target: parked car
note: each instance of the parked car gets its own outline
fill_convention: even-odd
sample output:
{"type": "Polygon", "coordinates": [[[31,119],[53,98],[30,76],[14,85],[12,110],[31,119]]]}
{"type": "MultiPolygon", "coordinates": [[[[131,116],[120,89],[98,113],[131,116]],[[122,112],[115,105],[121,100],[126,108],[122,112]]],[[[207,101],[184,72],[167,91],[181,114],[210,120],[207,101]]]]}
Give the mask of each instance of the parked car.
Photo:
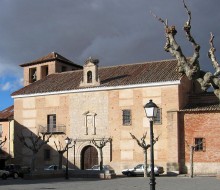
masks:
{"type": "Polygon", "coordinates": [[[60,169],[59,168],[59,166],[57,165],[51,165],[45,168],[43,169],[47,171],[52,171],[60,169]]]}
{"type": "MultiPolygon", "coordinates": [[[[103,169],[105,172],[109,172],[109,174],[115,174],[115,170],[109,165],[103,165],[103,169]]],[[[100,170],[100,165],[95,165],[93,166],[91,167],[93,168],[87,169],[85,170],[96,170],[96,171],[100,170]]]]}
{"type": "MultiPolygon", "coordinates": [[[[124,175],[131,176],[135,176],[144,175],[144,164],[139,164],[133,168],[129,169],[126,169],[122,170],[122,174],[124,175]]],[[[158,175],[159,177],[159,175],[164,173],[164,168],[161,166],[159,166],[155,165],[154,167],[154,171],[155,175],[158,175]]],[[[151,171],[150,165],[147,165],[147,174],[149,175],[151,171]]]]}
{"type": "Polygon", "coordinates": [[[10,164],[5,166],[5,170],[9,172],[9,176],[15,178],[13,179],[17,179],[19,177],[23,177],[25,173],[29,173],[30,171],[28,167],[21,167],[20,165],[14,164],[10,164]]]}
{"type": "MultiPolygon", "coordinates": [[[[59,166],[57,165],[51,165],[43,169],[46,171],[52,171],[59,170],[59,166]]],[[[62,170],[66,170],[66,166],[64,165],[62,165],[62,170]]],[[[75,170],[73,169],[68,167],[68,170],[75,170]]]]}
{"type": "Polygon", "coordinates": [[[3,179],[7,179],[8,175],[9,177],[9,172],[5,170],[0,170],[0,177],[3,179]]]}

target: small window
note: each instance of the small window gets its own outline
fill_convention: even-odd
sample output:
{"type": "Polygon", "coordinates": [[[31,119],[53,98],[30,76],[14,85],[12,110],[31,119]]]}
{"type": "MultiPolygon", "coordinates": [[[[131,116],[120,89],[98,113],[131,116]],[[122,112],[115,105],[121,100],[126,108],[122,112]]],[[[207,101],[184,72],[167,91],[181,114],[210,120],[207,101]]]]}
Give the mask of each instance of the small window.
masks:
{"type": "Polygon", "coordinates": [[[47,161],[51,159],[51,153],[50,149],[44,149],[44,160],[47,161]]]}
{"type": "Polygon", "coordinates": [[[155,119],[154,117],[154,123],[157,124],[162,124],[162,110],[161,109],[157,109],[157,114],[155,119]]]}
{"type": "Polygon", "coordinates": [[[92,73],[93,72],[89,71],[87,73],[87,83],[92,83],[92,73]]]}
{"type": "Polygon", "coordinates": [[[47,66],[42,66],[41,69],[41,78],[43,78],[47,76],[48,74],[48,66],[46,65],[47,66]]]}
{"type": "Polygon", "coordinates": [[[29,82],[32,83],[36,81],[37,79],[37,69],[36,68],[33,68],[29,69],[29,82]]]}
{"type": "Polygon", "coordinates": [[[46,132],[56,132],[56,115],[54,114],[52,115],[48,115],[47,117],[47,121],[48,131],[46,132]]]}
{"type": "Polygon", "coordinates": [[[203,138],[195,138],[195,151],[205,151],[205,139],[203,138]]]}
{"type": "Polygon", "coordinates": [[[131,125],[131,110],[122,110],[123,116],[122,114],[123,122],[122,120],[123,124],[124,125],[131,125]]]}

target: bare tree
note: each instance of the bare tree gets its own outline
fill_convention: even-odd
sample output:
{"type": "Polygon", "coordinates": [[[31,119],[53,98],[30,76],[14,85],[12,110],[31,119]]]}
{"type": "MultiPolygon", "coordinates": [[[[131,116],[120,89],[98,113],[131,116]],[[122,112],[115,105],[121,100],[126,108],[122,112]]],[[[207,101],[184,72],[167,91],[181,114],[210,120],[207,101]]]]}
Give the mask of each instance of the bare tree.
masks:
{"type": "Polygon", "coordinates": [[[58,142],[58,146],[54,140],[54,142],[55,146],[57,151],[59,155],[59,169],[62,169],[62,163],[63,155],[67,150],[68,149],[73,147],[74,145],[75,147],[76,141],[74,141],[74,143],[71,147],[67,147],[70,145],[68,144],[66,144],[65,148],[59,140],[58,142]]]}
{"type": "Polygon", "coordinates": [[[2,148],[6,142],[7,141],[7,137],[5,136],[4,140],[0,142],[0,148],[2,148]]]}
{"type": "Polygon", "coordinates": [[[176,42],[175,37],[177,33],[175,26],[170,26],[168,25],[168,21],[161,18],[152,13],[151,14],[162,23],[164,24],[165,29],[166,43],[164,49],[177,59],[178,63],[178,69],[179,73],[184,74],[186,75],[189,80],[198,81],[201,86],[201,90],[205,91],[211,86],[213,87],[215,95],[217,96],[220,101],[220,66],[217,61],[216,58],[215,54],[215,50],[213,42],[214,37],[212,33],[211,34],[211,38],[209,42],[211,47],[208,54],[213,66],[215,70],[215,73],[213,74],[210,72],[205,72],[201,70],[200,69],[199,59],[200,55],[200,45],[196,42],[194,38],[191,34],[191,12],[188,8],[184,0],[183,0],[183,4],[186,11],[188,15],[188,19],[184,25],[183,29],[185,30],[187,40],[193,44],[194,50],[192,57],[188,58],[186,58],[181,49],[180,45],[176,42]]]}
{"type": "MultiPolygon", "coordinates": [[[[143,149],[144,155],[144,177],[147,177],[147,149],[151,147],[151,146],[150,144],[146,144],[145,139],[146,139],[147,131],[139,141],[136,137],[137,136],[134,136],[131,132],[130,134],[133,139],[136,140],[137,144],[143,149]]],[[[159,135],[157,138],[153,140],[153,146],[159,139],[159,135]]]]}
{"type": "Polygon", "coordinates": [[[35,164],[36,156],[39,151],[42,147],[44,145],[48,143],[50,138],[52,135],[52,133],[48,134],[44,133],[43,134],[37,133],[39,134],[35,134],[32,132],[30,132],[30,135],[24,135],[22,131],[20,137],[18,134],[18,137],[21,143],[32,152],[31,167],[30,166],[31,171],[34,171],[35,169],[35,164]]]}
{"type": "Polygon", "coordinates": [[[190,150],[190,173],[189,177],[192,178],[194,177],[194,162],[193,158],[196,147],[200,146],[200,145],[204,143],[202,142],[201,142],[197,144],[193,145],[189,145],[187,141],[185,141],[187,146],[190,150]]]}
{"type": "Polygon", "coordinates": [[[64,148],[61,142],[59,140],[58,144],[58,146],[54,140],[54,142],[55,146],[57,151],[59,155],[59,169],[62,169],[62,161],[63,155],[67,150],[67,144],[64,148]]]}
{"type": "Polygon", "coordinates": [[[101,140],[97,140],[93,139],[91,142],[99,149],[100,157],[100,170],[103,170],[103,150],[102,150],[106,145],[107,143],[112,141],[112,139],[110,138],[107,139],[103,138],[101,140]]]}

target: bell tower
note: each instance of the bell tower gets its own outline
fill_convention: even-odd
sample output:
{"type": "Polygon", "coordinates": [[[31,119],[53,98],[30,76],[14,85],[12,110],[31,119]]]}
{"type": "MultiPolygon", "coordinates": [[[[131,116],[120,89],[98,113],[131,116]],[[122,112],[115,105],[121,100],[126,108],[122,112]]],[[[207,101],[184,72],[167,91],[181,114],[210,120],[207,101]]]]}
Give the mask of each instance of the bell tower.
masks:
{"type": "Polygon", "coordinates": [[[98,86],[100,85],[100,81],[98,73],[98,65],[99,61],[98,59],[94,59],[90,57],[86,60],[86,61],[83,67],[83,78],[80,84],[80,86],[86,87],[93,86],[98,86]]]}
{"type": "Polygon", "coordinates": [[[82,69],[82,66],[78,65],[64,57],[59,54],[55,52],[53,52],[49,54],[36,60],[20,65],[20,66],[24,68],[24,86],[26,86],[44,78],[48,75],[56,73],[64,72],[69,71],[82,69]]]}

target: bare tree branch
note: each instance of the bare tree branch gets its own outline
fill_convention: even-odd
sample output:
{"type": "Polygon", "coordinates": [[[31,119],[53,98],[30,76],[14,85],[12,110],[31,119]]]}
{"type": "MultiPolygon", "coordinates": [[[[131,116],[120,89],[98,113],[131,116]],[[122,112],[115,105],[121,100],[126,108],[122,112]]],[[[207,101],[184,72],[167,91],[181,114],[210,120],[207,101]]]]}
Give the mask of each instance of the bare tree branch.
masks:
{"type": "Polygon", "coordinates": [[[203,145],[203,141],[197,144],[193,145],[189,145],[187,141],[185,139],[185,142],[188,148],[189,147],[190,148],[191,147],[195,148],[201,145],[202,143],[203,145]]]}
{"type": "Polygon", "coordinates": [[[200,55],[200,45],[196,42],[194,38],[191,34],[191,24],[192,16],[191,12],[185,2],[185,0],[183,0],[183,4],[188,16],[188,19],[184,25],[183,29],[186,33],[186,38],[187,38],[189,42],[191,42],[194,48],[193,56],[190,58],[186,58],[181,49],[180,45],[176,42],[175,37],[177,33],[175,26],[168,26],[168,22],[166,20],[166,22],[162,19],[151,12],[152,15],[165,26],[165,31],[166,43],[164,49],[177,59],[178,63],[178,72],[182,74],[182,75],[186,75],[189,80],[197,81],[201,86],[201,90],[205,91],[211,86],[213,87],[215,95],[217,96],[220,101],[220,77],[219,79],[220,71],[220,67],[216,59],[215,54],[214,55],[215,50],[213,42],[214,37],[211,33],[210,45],[211,47],[209,51],[209,56],[212,62],[212,64],[216,71],[215,71],[214,75],[210,72],[205,72],[201,70],[200,69],[199,59],[200,55]]]}
{"type": "Polygon", "coordinates": [[[212,63],[213,66],[216,71],[214,74],[214,76],[219,76],[220,74],[220,66],[216,58],[215,54],[216,48],[215,50],[213,39],[214,41],[214,36],[211,31],[210,36],[211,36],[210,39],[209,44],[210,42],[210,48],[208,54],[209,58],[211,59],[212,63]]]}
{"type": "Polygon", "coordinates": [[[31,150],[32,154],[31,165],[31,171],[35,170],[35,163],[36,155],[39,151],[43,145],[47,144],[52,135],[52,133],[48,134],[44,133],[41,138],[41,135],[39,133],[35,134],[32,132],[31,131],[29,136],[25,136],[23,133],[23,131],[22,130],[20,135],[16,135],[18,136],[18,138],[23,145],[30,150],[31,150]]]}
{"type": "Polygon", "coordinates": [[[100,170],[104,169],[103,168],[103,153],[102,149],[107,145],[105,144],[112,141],[112,139],[110,138],[107,139],[103,138],[100,140],[96,140],[94,139],[93,138],[91,142],[99,149],[100,157],[100,170]],[[99,143],[100,144],[97,143],[98,141],[99,143]]]}
{"type": "Polygon", "coordinates": [[[200,49],[200,45],[196,43],[194,38],[192,37],[191,32],[191,11],[190,11],[185,3],[185,1],[183,0],[184,8],[185,8],[188,15],[188,20],[185,24],[183,28],[186,33],[186,36],[189,41],[193,44],[194,48],[194,50],[195,50],[193,55],[191,59],[191,63],[196,63],[196,65],[198,68],[199,69],[200,69],[199,66],[198,62],[197,64],[197,59],[198,59],[200,55],[199,54],[200,49]]]}
{"type": "Polygon", "coordinates": [[[151,11],[150,10],[150,14],[152,14],[152,16],[153,16],[159,21],[163,24],[164,24],[165,28],[168,27],[168,22],[166,18],[165,22],[162,18],[159,17],[151,11]]]}
{"type": "Polygon", "coordinates": [[[107,145],[105,144],[111,141],[111,138],[105,139],[106,138],[102,138],[99,142],[99,145],[98,142],[97,144],[98,140],[92,139],[91,143],[92,142],[98,149],[99,147],[99,149],[104,147],[105,146],[107,145]]]}
{"type": "MultiPolygon", "coordinates": [[[[146,139],[147,132],[145,132],[142,137],[141,140],[138,140],[136,136],[131,133],[130,134],[133,139],[136,140],[137,144],[143,149],[144,155],[144,163],[145,167],[144,172],[144,177],[147,177],[147,149],[151,147],[151,146],[150,144],[146,144],[145,138],[146,139]]],[[[159,135],[157,138],[153,140],[153,146],[159,139],[159,135]]]]}
{"type": "Polygon", "coordinates": [[[3,147],[7,140],[7,137],[5,136],[4,140],[0,142],[0,147],[3,147]]]}
{"type": "MultiPolygon", "coordinates": [[[[136,140],[137,144],[144,149],[148,149],[150,146],[150,144],[146,144],[145,138],[146,140],[147,131],[144,135],[143,133],[143,138],[142,136],[141,140],[138,140],[136,136],[131,133],[130,134],[133,139],[136,140]]],[[[153,140],[153,144],[154,144],[159,140],[159,136],[153,140]]]]}

